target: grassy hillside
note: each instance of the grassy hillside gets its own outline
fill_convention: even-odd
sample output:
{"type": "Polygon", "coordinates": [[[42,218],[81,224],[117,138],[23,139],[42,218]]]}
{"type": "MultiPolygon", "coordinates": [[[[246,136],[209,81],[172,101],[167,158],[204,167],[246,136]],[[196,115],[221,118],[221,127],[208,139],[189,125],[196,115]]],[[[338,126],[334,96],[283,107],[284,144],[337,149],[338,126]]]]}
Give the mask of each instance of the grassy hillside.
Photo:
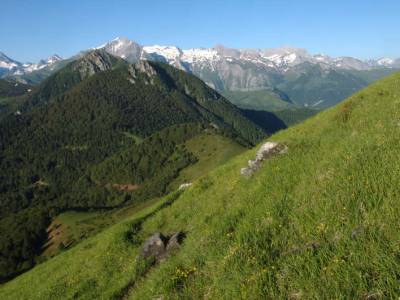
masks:
{"type": "Polygon", "coordinates": [[[263,110],[267,111],[287,108],[295,105],[291,101],[284,93],[273,89],[269,90],[245,91],[225,91],[221,93],[231,102],[242,109],[263,110]]]}
{"type": "Polygon", "coordinates": [[[198,135],[191,139],[185,142],[185,146],[188,150],[191,153],[195,156],[197,161],[180,172],[178,177],[170,184],[170,189],[177,189],[181,184],[191,182],[196,179],[203,176],[218,166],[223,164],[233,157],[245,151],[246,148],[230,139],[216,134],[211,131],[198,135]]]}
{"type": "Polygon", "coordinates": [[[8,114],[0,123],[0,280],[4,280],[34,265],[36,256],[41,250],[46,234],[46,226],[59,213],[69,209],[107,209],[145,201],[165,194],[170,183],[178,176],[180,171],[196,161],[196,157],[184,147],[185,141],[208,129],[245,146],[252,145],[264,137],[266,133],[242,115],[241,111],[196,77],[164,64],[143,61],[135,65],[130,65],[102,51],[92,51],[49,77],[26,98],[18,114],[8,114]]]}
{"type": "Polygon", "coordinates": [[[195,182],[194,186],[180,194],[175,192],[162,200],[171,204],[154,207],[105,231],[4,285],[0,289],[1,299],[15,299],[96,298],[151,299],[155,297],[192,299],[285,298],[326,299],[339,298],[348,299],[397,298],[400,294],[398,279],[400,275],[400,242],[398,217],[400,213],[398,175],[400,171],[400,163],[398,159],[400,109],[400,74],[396,74],[373,85],[351,97],[336,107],[323,112],[301,124],[270,137],[288,147],[288,153],[265,161],[261,169],[250,179],[240,176],[240,169],[255,155],[256,149],[247,152],[195,182]],[[137,258],[140,246],[147,237],[158,231],[167,234],[179,230],[184,231],[187,236],[180,251],[159,265],[151,266],[137,258]]]}
{"type": "Polygon", "coordinates": [[[305,108],[290,108],[286,109],[274,111],[273,110],[274,115],[278,118],[288,127],[289,127],[302,122],[307,119],[316,114],[319,112],[317,109],[305,108]]]}
{"type": "Polygon", "coordinates": [[[246,109],[242,109],[243,114],[249,119],[259,126],[259,127],[263,128],[266,133],[272,134],[280,130],[285,129],[289,127],[299,123],[314,115],[319,111],[315,109],[305,108],[298,107],[300,108],[290,108],[272,111],[254,110],[246,109]]]}
{"type": "MultiPolygon", "coordinates": [[[[134,203],[122,208],[118,208],[110,210],[70,211],[62,213],[56,217],[48,227],[48,240],[43,246],[43,252],[40,257],[50,257],[74,246],[83,240],[91,236],[149,206],[159,200],[158,197],[141,203],[134,203]]],[[[178,175],[168,186],[168,191],[175,191],[181,184],[191,182],[219,166],[238,154],[243,152],[246,148],[230,139],[218,134],[213,130],[209,129],[203,133],[199,134],[188,140],[182,146],[195,157],[195,162],[179,171],[178,175]]],[[[158,191],[157,187],[153,187],[153,191],[158,191]]],[[[115,169],[124,170],[114,165],[115,169]]],[[[159,172],[163,172],[162,167],[159,172]]]]}

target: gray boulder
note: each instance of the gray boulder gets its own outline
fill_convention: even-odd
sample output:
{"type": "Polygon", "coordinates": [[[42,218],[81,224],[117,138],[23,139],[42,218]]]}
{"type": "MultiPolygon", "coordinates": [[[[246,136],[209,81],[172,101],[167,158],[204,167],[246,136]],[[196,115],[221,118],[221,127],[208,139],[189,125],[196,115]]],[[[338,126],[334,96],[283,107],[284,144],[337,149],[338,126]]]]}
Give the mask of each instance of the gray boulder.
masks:
{"type": "Polygon", "coordinates": [[[180,185],[178,189],[179,190],[183,190],[188,188],[192,186],[192,183],[184,183],[180,185]]]}
{"type": "Polygon", "coordinates": [[[153,257],[157,263],[160,262],[167,257],[173,251],[179,249],[185,237],[185,233],[178,231],[170,236],[169,238],[164,236],[162,233],[155,233],[145,241],[142,247],[141,256],[144,258],[149,258],[153,257]]]}
{"type": "Polygon", "coordinates": [[[180,231],[173,234],[168,241],[166,248],[166,251],[169,252],[173,251],[180,248],[180,244],[181,245],[184,238],[185,238],[185,234],[182,232],[180,231]]]}
{"type": "Polygon", "coordinates": [[[287,147],[284,145],[274,142],[265,142],[260,148],[257,152],[255,158],[256,159],[250,160],[248,162],[248,166],[244,168],[241,169],[241,175],[249,178],[250,177],[252,176],[254,172],[258,170],[261,166],[263,161],[275,155],[279,154],[283,154],[287,152],[287,147]]]}
{"type": "Polygon", "coordinates": [[[143,245],[142,250],[142,255],[144,258],[155,257],[157,261],[159,259],[164,255],[166,248],[165,246],[167,239],[163,234],[159,233],[154,233],[151,237],[147,239],[143,245]]]}

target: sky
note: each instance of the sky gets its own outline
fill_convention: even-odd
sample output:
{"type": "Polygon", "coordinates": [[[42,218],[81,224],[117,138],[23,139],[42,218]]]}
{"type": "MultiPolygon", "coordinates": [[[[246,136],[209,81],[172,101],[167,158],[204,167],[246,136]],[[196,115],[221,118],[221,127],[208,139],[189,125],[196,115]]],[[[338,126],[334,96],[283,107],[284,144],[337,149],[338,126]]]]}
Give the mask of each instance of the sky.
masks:
{"type": "Polygon", "coordinates": [[[312,53],[322,53],[334,56],[352,56],[361,58],[400,57],[400,0],[394,0],[296,0],[170,0],[30,0],[0,0],[0,51],[12,58],[24,62],[28,61],[35,62],[55,53],[67,58],[81,50],[98,46],[118,36],[126,37],[143,45],[159,44],[164,45],[175,45],[182,48],[203,47],[211,47],[217,44],[235,48],[268,48],[287,45],[305,48],[312,53]]]}

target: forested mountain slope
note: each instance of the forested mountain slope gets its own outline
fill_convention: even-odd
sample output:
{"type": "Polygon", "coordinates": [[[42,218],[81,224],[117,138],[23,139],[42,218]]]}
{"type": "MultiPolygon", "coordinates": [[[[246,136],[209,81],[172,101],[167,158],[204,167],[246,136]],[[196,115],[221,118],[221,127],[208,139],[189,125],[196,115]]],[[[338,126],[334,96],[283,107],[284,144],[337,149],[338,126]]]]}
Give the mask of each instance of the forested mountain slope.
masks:
{"type": "Polygon", "coordinates": [[[171,194],[159,203],[126,221],[119,224],[1,287],[0,294],[5,299],[100,298],[149,299],[160,297],[167,299],[186,298],[234,299],[241,298],[265,299],[270,298],[395,298],[399,297],[398,283],[400,264],[399,256],[400,230],[398,218],[400,212],[398,176],[400,169],[398,157],[400,108],[400,74],[395,74],[361,91],[334,108],[322,112],[299,125],[280,132],[268,139],[287,146],[287,152],[271,157],[249,178],[241,176],[240,171],[255,154],[257,148],[239,156],[196,182],[188,190],[171,194]],[[167,235],[181,230],[186,236],[179,250],[160,264],[153,265],[140,259],[141,244],[156,231],[167,235]]]}
{"type": "Polygon", "coordinates": [[[0,98],[2,98],[18,96],[22,95],[28,92],[32,87],[29,85],[10,80],[0,79],[0,98]]]}
{"type": "Polygon", "coordinates": [[[0,79],[0,120],[6,116],[11,113],[15,113],[20,104],[24,102],[25,96],[27,96],[31,93],[34,88],[32,86],[11,80],[7,79],[0,79]]]}
{"type": "Polygon", "coordinates": [[[35,256],[40,250],[46,235],[45,229],[51,218],[66,209],[108,208],[146,200],[164,194],[168,186],[182,169],[194,163],[196,159],[182,144],[196,135],[208,131],[225,136],[245,146],[252,145],[265,136],[263,131],[242,115],[241,111],[195,77],[165,64],[144,61],[131,65],[101,50],[88,53],[80,59],[69,64],[43,82],[19,107],[20,113],[9,114],[0,124],[0,224],[1,236],[0,275],[6,278],[33,265],[35,256]],[[118,188],[127,184],[139,187],[128,191],[118,188]]]}

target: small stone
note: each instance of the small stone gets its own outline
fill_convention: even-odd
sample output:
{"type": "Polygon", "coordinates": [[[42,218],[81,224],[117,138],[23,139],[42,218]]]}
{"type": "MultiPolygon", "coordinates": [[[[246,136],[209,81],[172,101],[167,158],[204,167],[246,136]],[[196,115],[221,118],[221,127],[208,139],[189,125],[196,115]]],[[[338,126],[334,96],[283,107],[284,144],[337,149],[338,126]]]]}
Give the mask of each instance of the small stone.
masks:
{"type": "Polygon", "coordinates": [[[265,142],[260,148],[257,152],[254,160],[249,160],[248,163],[248,167],[246,168],[242,168],[241,170],[241,174],[246,177],[251,177],[251,175],[261,167],[262,161],[274,155],[279,154],[283,154],[287,152],[287,147],[284,145],[274,142],[265,142]]]}
{"type": "Polygon", "coordinates": [[[165,251],[165,247],[166,237],[160,233],[156,233],[146,240],[143,246],[142,251],[142,255],[144,258],[155,257],[157,261],[158,260],[164,255],[165,251]]]}
{"type": "Polygon", "coordinates": [[[181,231],[174,233],[170,238],[166,247],[166,251],[169,252],[176,249],[179,249],[182,242],[185,236],[186,235],[182,232],[181,231]]]}
{"type": "Polygon", "coordinates": [[[364,232],[364,231],[363,227],[359,226],[360,227],[356,227],[355,230],[354,228],[351,234],[351,238],[354,239],[355,239],[364,232]]]}
{"type": "Polygon", "coordinates": [[[184,183],[180,185],[178,189],[179,190],[181,190],[189,188],[191,185],[192,187],[192,183],[184,183]]]}
{"type": "Polygon", "coordinates": [[[169,238],[165,237],[162,233],[155,233],[144,242],[142,249],[141,256],[144,258],[148,258],[153,257],[157,263],[161,262],[169,256],[174,250],[179,249],[182,242],[186,235],[181,231],[179,231],[175,233],[169,238]]]}
{"type": "Polygon", "coordinates": [[[251,176],[253,172],[251,168],[247,168],[248,167],[244,168],[241,168],[241,171],[240,172],[242,176],[249,177],[251,176]]]}

